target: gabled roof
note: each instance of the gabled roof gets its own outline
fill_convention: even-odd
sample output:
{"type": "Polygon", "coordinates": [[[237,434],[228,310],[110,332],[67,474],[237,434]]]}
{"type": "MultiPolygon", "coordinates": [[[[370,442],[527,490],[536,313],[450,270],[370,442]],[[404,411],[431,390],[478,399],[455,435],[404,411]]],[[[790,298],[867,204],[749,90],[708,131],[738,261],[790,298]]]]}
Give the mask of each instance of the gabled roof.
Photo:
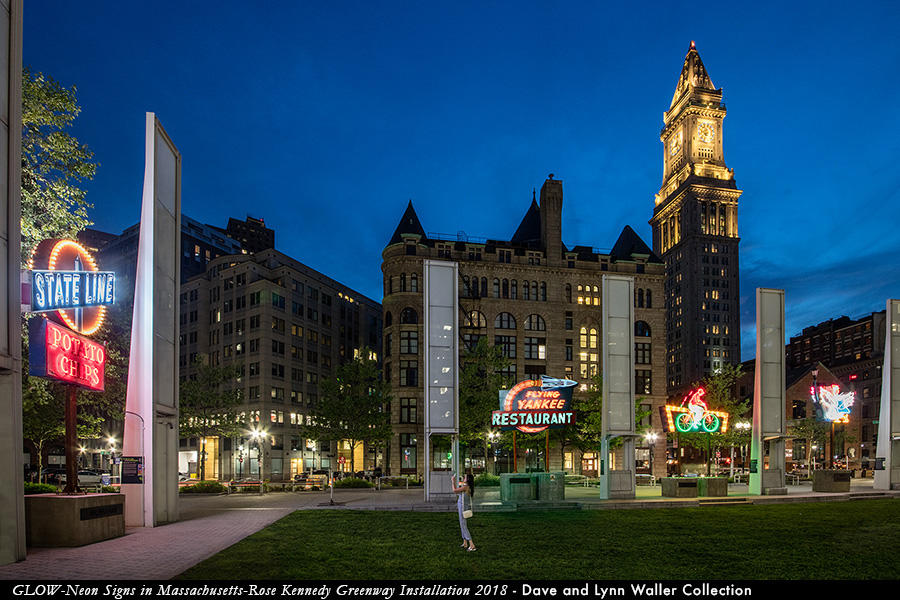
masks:
{"type": "Polygon", "coordinates": [[[514,243],[540,242],[541,238],[541,219],[539,206],[534,196],[532,202],[511,240],[514,243]]]}
{"type": "Polygon", "coordinates": [[[403,242],[402,234],[411,234],[420,236],[421,240],[428,239],[410,200],[406,209],[401,219],[390,240],[388,245],[403,242]]]}
{"type": "Polygon", "coordinates": [[[717,91],[695,47],[694,41],[691,41],[690,48],[685,58],[683,66],[670,106],[670,110],[686,90],[696,88],[712,91],[717,91]]]}
{"type": "Polygon", "coordinates": [[[626,225],[623,230],[612,249],[609,255],[616,260],[633,260],[633,255],[642,255],[648,257],[648,262],[657,263],[663,262],[656,256],[631,227],[626,225]]]}

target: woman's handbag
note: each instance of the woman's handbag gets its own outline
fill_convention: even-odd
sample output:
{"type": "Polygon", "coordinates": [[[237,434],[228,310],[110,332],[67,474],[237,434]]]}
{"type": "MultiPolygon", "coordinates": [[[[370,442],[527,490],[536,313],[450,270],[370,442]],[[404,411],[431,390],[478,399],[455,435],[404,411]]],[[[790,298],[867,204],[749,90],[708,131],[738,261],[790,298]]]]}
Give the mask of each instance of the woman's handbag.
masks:
{"type": "MultiPolygon", "coordinates": [[[[470,509],[464,509],[462,515],[464,519],[472,518],[473,514],[473,510],[471,508],[471,499],[469,499],[470,505],[470,509]]],[[[465,506],[466,500],[469,496],[468,492],[464,492],[463,508],[465,506]]]]}

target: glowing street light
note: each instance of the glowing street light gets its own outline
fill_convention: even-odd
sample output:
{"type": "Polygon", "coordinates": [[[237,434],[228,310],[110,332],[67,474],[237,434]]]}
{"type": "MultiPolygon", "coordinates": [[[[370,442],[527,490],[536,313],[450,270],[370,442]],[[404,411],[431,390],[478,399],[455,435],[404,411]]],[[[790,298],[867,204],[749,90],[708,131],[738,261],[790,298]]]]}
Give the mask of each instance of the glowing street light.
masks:
{"type": "Polygon", "coordinates": [[[250,433],[251,441],[255,441],[257,445],[258,455],[259,495],[262,495],[263,491],[263,480],[262,476],[263,462],[263,446],[262,442],[267,436],[267,432],[258,428],[254,428],[250,433]]]}
{"type": "Polygon", "coordinates": [[[645,433],[644,437],[648,444],[649,450],[649,467],[651,478],[653,475],[653,445],[657,440],[660,435],[653,431],[649,431],[645,433]]]}

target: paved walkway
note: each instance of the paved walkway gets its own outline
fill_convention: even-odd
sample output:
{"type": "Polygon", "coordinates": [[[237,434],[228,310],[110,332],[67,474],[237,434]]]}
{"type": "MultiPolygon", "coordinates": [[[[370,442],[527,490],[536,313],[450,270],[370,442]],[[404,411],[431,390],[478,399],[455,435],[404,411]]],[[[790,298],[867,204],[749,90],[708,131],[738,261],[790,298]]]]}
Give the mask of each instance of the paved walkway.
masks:
{"type": "MultiPolygon", "coordinates": [[[[426,504],[421,488],[406,490],[339,490],[334,493],[335,506],[329,505],[329,494],[325,492],[238,494],[227,496],[182,497],[180,504],[181,521],[154,528],[129,528],[122,537],[76,548],[29,548],[26,561],[0,567],[0,579],[68,581],[90,579],[123,580],[127,579],[162,580],[171,578],[296,510],[345,510],[349,509],[455,511],[455,504],[426,504]]],[[[566,487],[566,501],[577,503],[587,509],[644,508],[697,505],[697,500],[661,498],[659,487],[640,486],[635,500],[604,501],[599,499],[595,488],[566,487]]],[[[755,503],[842,500],[879,494],[871,490],[871,481],[862,480],[853,484],[850,494],[829,494],[812,492],[810,485],[788,486],[788,496],[753,497],[755,503]]],[[[499,502],[499,488],[481,488],[475,506],[499,502]]],[[[729,497],[747,495],[746,485],[729,487],[729,497]]],[[[895,497],[900,497],[900,492],[888,492],[895,497]]]]}

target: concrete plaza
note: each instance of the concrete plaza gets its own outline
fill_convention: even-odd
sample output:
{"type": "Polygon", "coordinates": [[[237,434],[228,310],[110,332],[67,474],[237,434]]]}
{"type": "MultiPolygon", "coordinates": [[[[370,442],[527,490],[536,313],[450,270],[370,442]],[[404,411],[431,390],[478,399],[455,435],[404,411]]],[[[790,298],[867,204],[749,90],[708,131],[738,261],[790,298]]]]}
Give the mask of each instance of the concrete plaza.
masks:
{"type": "MultiPolygon", "coordinates": [[[[182,496],[180,504],[181,518],[178,522],[154,528],[129,528],[124,536],[77,548],[29,548],[26,561],[0,567],[0,579],[65,581],[91,579],[127,580],[169,579],[296,510],[376,510],[455,511],[455,503],[424,503],[422,488],[380,490],[335,490],[334,495],[335,506],[330,505],[328,492],[271,492],[264,495],[242,494],[203,496],[182,496]]],[[[662,498],[659,486],[638,486],[635,500],[605,500],[598,499],[596,488],[568,486],[566,490],[566,508],[587,510],[694,507],[723,498],[685,499],[662,498]]],[[[829,493],[813,492],[810,484],[790,485],[785,496],[747,496],[747,485],[729,485],[729,501],[753,504],[791,502],[845,501],[863,498],[900,497],[900,491],[882,492],[873,490],[870,480],[853,480],[850,493],[829,493]]],[[[509,510],[499,504],[499,488],[481,487],[476,492],[475,511],[509,510]]]]}

